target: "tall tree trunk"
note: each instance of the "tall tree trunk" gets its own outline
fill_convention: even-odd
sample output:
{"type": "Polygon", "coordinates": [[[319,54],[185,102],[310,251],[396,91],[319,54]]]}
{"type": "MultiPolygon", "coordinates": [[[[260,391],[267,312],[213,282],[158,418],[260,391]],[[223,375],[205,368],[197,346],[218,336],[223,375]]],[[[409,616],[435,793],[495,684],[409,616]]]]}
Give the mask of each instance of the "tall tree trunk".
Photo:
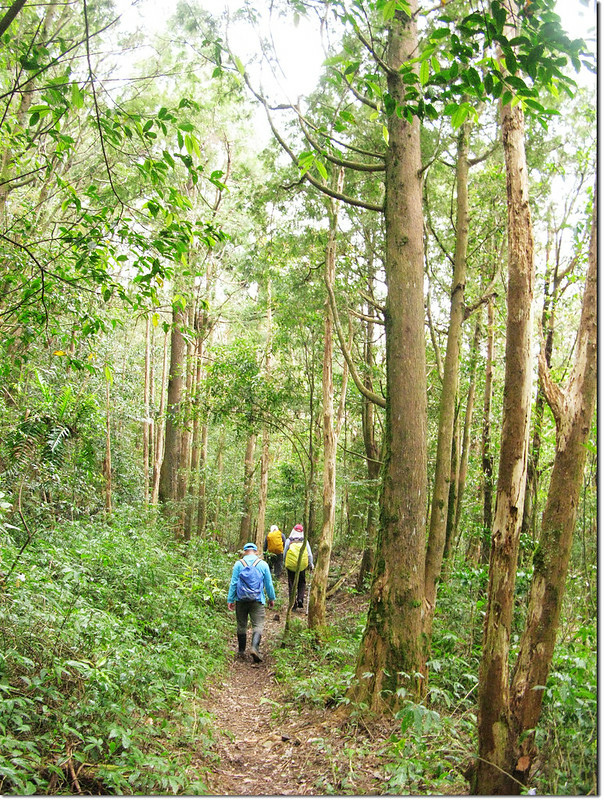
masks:
{"type": "MultiPolygon", "coordinates": [[[[222,511],[222,502],[221,497],[224,465],[225,431],[224,424],[220,430],[216,459],[216,468],[215,472],[216,488],[216,501],[212,523],[214,533],[218,532],[219,528],[221,511],[222,511]]],[[[207,464],[207,455],[206,462],[207,464]]]]}
{"type": "Polygon", "coordinates": [[[541,714],[543,690],[549,674],[556,640],[585,468],[588,440],[596,403],[597,381],[597,204],[594,191],[593,212],[588,273],[583,297],[582,312],[572,373],[565,392],[552,382],[547,361],[547,352],[541,351],[539,366],[541,383],[556,423],[556,451],[541,528],[539,543],[533,559],[534,571],[530,592],[526,625],[521,638],[520,649],[513,674],[510,696],[511,709],[507,750],[512,756],[503,767],[522,783],[526,783],[535,753],[535,729],[541,714]]]}
{"type": "Polygon", "coordinates": [[[483,532],[481,544],[481,561],[484,565],[489,563],[492,523],[493,479],[493,457],[491,449],[491,409],[493,393],[494,343],[495,334],[494,315],[494,298],[490,297],[487,308],[487,346],[485,375],[482,434],[483,525],[483,532]]]}
{"type": "Polygon", "coordinates": [[[447,562],[450,557],[453,544],[453,538],[454,524],[458,499],[457,493],[459,484],[459,475],[461,467],[461,407],[456,403],[455,423],[452,443],[447,518],[445,541],[443,553],[443,558],[442,577],[446,579],[447,562]]]}
{"type": "Polygon", "coordinates": [[[457,493],[454,518],[451,536],[457,547],[460,525],[463,498],[465,490],[471,444],[471,436],[475,399],[478,353],[481,330],[481,310],[477,315],[470,355],[470,366],[469,385],[467,398],[462,441],[462,449],[459,467],[457,493]]]}
{"type": "Polygon", "coordinates": [[[150,415],[150,397],[151,375],[151,322],[150,315],[146,314],[144,380],[143,404],[144,408],[143,435],[143,470],[144,492],[144,501],[147,506],[149,500],[149,469],[150,437],[151,426],[150,415]]]}
{"type": "MultiPolygon", "coordinates": [[[[536,519],[540,453],[541,449],[541,437],[545,398],[542,386],[538,384],[533,419],[533,434],[529,457],[527,476],[527,484],[523,514],[522,532],[528,534],[534,531],[536,519]]],[[[541,327],[545,334],[545,357],[548,368],[551,364],[551,358],[553,346],[557,292],[557,262],[554,267],[553,276],[549,268],[551,253],[549,237],[546,249],[546,262],[548,266],[545,279],[543,307],[541,317],[541,327]]]]}
{"type": "Polygon", "coordinates": [[[510,762],[508,731],[509,697],[509,654],[518,548],[525,489],[530,423],[532,367],[531,349],[532,337],[534,274],[532,225],[529,205],[528,180],[524,144],[524,118],[521,105],[502,106],[502,131],[506,170],[508,217],[508,251],[509,267],[507,297],[506,359],[500,458],[489,570],[489,586],[479,678],[479,708],[478,721],[479,755],[474,789],[477,794],[508,794],[517,792],[517,784],[505,771],[510,762]]]}
{"type": "MultiPolygon", "coordinates": [[[[196,344],[188,342],[185,360],[185,391],[183,401],[183,426],[181,430],[181,449],[178,473],[178,486],[177,490],[179,529],[186,540],[190,540],[191,528],[186,526],[186,512],[189,505],[187,501],[188,488],[193,483],[191,479],[192,447],[193,442],[192,429],[193,398],[195,394],[195,381],[194,359],[196,344]]],[[[187,327],[191,326],[192,319],[190,312],[187,316],[187,327]]]]}
{"type": "Polygon", "coordinates": [[[260,552],[262,552],[264,536],[267,502],[268,502],[268,483],[269,467],[270,445],[270,434],[268,426],[264,425],[262,432],[262,445],[260,461],[259,495],[256,536],[256,543],[260,552]]]}
{"type": "Polygon", "coordinates": [[[112,514],[112,465],[111,442],[111,408],[110,393],[111,382],[108,376],[106,379],[106,424],[105,455],[103,465],[103,471],[105,479],[105,510],[107,514],[112,514]]]}
{"type": "Polygon", "coordinates": [[[165,431],[164,457],[160,473],[159,500],[164,503],[177,500],[178,494],[178,472],[180,467],[181,453],[181,422],[183,395],[185,383],[186,343],[183,333],[186,317],[184,310],[179,307],[173,311],[173,324],[171,332],[170,365],[167,396],[167,411],[165,431]]]}
{"type": "Polygon", "coordinates": [[[251,541],[252,533],[252,501],[254,469],[254,459],[257,435],[254,433],[249,433],[247,442],[244,465],[243,507],[240,525],[239,540],[241,547],[248,541],[251,541]]]}
{"type": "Polygon", "coordinates": [[[464,304],[469,221],[468,202],[468,148],[469,126],[466,122],[460,129],[457,150],[457,223],[454,268],[451,289],[451,305],[439,416],[434,485],[432,497],[429,533],[425,566],[425,592],[424,629],[427,647],[430,645],[437,590],[437,582],[441,572],[443,556],[446,540],[452,447],[455,419],[455,408],[459,382],[459,367],[462,330],[465,308],[464,304]]]}
{"type": "MultiPolygon", "coordinates": [[[[309,598],[308,622],[309,628],[317,630],[326,624],[326,595],[335,523],[336,495],[336,466],[337,442],[342,422],[347,384],[347,368],[345,363],[338,419],[334,417],[333,346],[333,319],[328,293],[324,309],[324,349],[322,383],[323,433],[323,505],[322,526],[316,550],[316,562],[309,598]]],[[[329,237],[326,250],[325,271],[325,284],[332,288],[335,281],[336,261],[337,226],[338,216],[336,203],[332,201],[331,205],[329,237]]],[[[342,192],[343,172],[340,172],[336,190],[342,192]]]]}
{"type": "MultiPolygon", "coordinates": [[[[375,435],[375,404],[366,396],[362,394],[362,424],[363,438],[367,467],[367,477],[372,487],[378,482],[381,464],[380,454],[375,435]]],[[[373,571],[375,548],[377,537],[377,517],[373,491],[370,491],[367,508],[366,529],[366,540],[356,586],[358,591],[362,590],[366,576],[373,571]]],[[[364,363],[366,367],[364,378],[364,384],[369,391],[373,393],[373,384],[372,373],[375,361],[374,348],[374,324],[369,318],[374,309],[368,309],[368,319],[365,323],[365,334],[364,363]]],[[[372,298],[374,291],[375,270],[373,264],[373,248],[370,248],[370,262],[368,274],[368,293],[372,298]]]]}
{"type": "MultiPolygon", "coordinates": [[[[423,673],[422,612],[425,549],[427,400],[426,391],[423,284],[423,230],[420,137],[419,121],[414,117],[411,124],[394,113],[388,117],[389,142],[386,153],[385,239],[385,264],[388,293],[386,304],[386,356],[387,378],[386,429],[386,458],[374,573],[367,621],[356,667],[356,681],[349,692],[352,699],[366,702],[370,708],[381,709],[385,703],[395,705],[399,702],[398,689],[405,686],[412,696],[419,696],[423,683],[417,676],[423,673]]],[[[411,1],[411,18],[398,10],[389,24],[387,61],[391,69],[388,75],[388,93],[397,106],[404,106],[404,85],[398,68],[417,53],[416,2],[411,1]]]]}
{"type": "Polygon", "coordinates": [[[166,402],[166,393],[168,366],[168,335],[167,331],[164,336],[160,397],[157,421],[155,426],[156,430],[154,458],[152,480],[152,490],[151,501],[152,505],[157,505],[159,498],[159,490],[161,473],[161,469],[164,457],[165,429],[164,417],[166,402]]]}
{"type": "Polygon", "coordinates": [[[196,313],[195,322],[196,338],[194,359],[195,363],[194,368],[195,377],[194,382],[194,395],[191,402],[192,408],[192,435],[190,477],[185,522],[185,538],[190,540],[195,524],[195,513],[199,505],[199,499],[202,493],[202,480],[200,474],[200,467],[202,446],[202,433],[203,427],[201,418],[202,414],[202,364],[204,348],[202,314],[196,313]]]}
{"type": "MultiPolygon", "coordinates": [[[[257,522],[256,543],[261,553],[263,547],[266,511],[268,500],[268,484],[270,445],[270,435],[268,426],[264,424],[262,434],[262,447],[260,465],[259,498],[257,522]]],[[[267,281],[267,335],[264,376],[265,382],[270,383],[272,362],[272,305],[271,282],[269,277],[267,281]]]]}
{"type": "MultiPolygon", "coordinates": [[[[197,536],[203,536],[207,526],[207,516],[208,512],[207,499],[207,480],[206,473],[207,469],[208,449],[209,427],[205,419],[201,427],[201,436],[198,468],[200,473],[197,506],[197,536]]],[[[218,464],[220,477],[222,477],[222,450],[219,450],[219,457],[218,464]]]]}

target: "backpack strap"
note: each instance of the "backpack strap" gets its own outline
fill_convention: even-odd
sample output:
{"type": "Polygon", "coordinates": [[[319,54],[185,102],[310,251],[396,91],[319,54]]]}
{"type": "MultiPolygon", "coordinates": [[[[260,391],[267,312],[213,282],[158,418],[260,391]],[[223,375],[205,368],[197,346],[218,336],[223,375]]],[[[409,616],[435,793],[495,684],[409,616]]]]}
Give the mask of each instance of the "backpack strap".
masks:
{"type": "Polygon", "coordinates": [[[261,557],[257,557],[257,559],[253,562],[252,566],[255,567],[256,567],[259,562],[262,561],[261,557]]]}
{"type": "Polygon", "coordinates": [[[240,562],[245,567],[249,566],[248,565],[244,558],[242,558],[239,560],[240,562]]]}

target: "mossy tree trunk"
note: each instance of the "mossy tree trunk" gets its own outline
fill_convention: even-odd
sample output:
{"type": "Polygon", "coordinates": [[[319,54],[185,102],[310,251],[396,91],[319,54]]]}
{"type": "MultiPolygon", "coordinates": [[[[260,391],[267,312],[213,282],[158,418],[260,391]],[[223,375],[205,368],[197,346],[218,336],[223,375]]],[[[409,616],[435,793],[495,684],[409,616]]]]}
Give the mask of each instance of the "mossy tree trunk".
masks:
{"type": "Polygon", "coordinates": [[[474,791],[478,794],[509,794],[517,792],[517,782],[505,771],[512,757],[508,735],[509,717],[509,654],[518,548],[526,479],[530,423],[532,372],[532,339],[534,272],[532,224],[529,205],[527,166],[524,145],[524,118],[521,106],[502,106],[501,122],[506,169],[508,216],[508,263],[506,359],[500,458],[490,557],[488,595],[479,678],[479,710],[478,719],[479,757],[476,769],[474,791]]]}
{"type": "MultiPolygon", "coordinates": [[[[422,602],[424,591],[424,567],[427,464],[426,445],[427,412],[424,327],[423,268],[423,227],[419,120],[409,122],[394,113],[389,118],[386,160],[385,235],[385,263],[388,292],[385,311],[387,383],[385,468],[374,570],[367,621],[356,667],[356,680],[350,691],[350,697],[376,710],[399,703],[398,689],[405,688],[413,696],[419,696],[423,680],[422,602]]],[[[398,10],[389,24],[387,59],[388,67],[388,92],[398,107],[405,104],[405,88],[398,68],[417,52],[416,3],[411,2],[411,18],[398,10]]]]}

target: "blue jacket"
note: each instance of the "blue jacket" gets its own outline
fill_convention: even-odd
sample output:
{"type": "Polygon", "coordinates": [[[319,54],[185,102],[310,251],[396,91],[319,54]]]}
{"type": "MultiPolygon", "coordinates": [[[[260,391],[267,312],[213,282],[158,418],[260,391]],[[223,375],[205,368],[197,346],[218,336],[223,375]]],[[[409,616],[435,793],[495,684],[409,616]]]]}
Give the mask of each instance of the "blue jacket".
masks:
{"type": "MultiPolygon", "coordinates": [[[[256,567],[263,574],[263,580],[264,590],[259,601],[266,605],[266,598],[274,601],[276,597],[269,568],[267,563],[261,559],[256,567]]],[[[236,589],[239,574],[243,568],[240,558],[234,565],[227,598],[227,602],[231,603],[237,601],[236,589]]],[[[258,557],[258,553],[254,552],[249,554],[244,555],[243,558],[247,564],[251,565],[258,557]]]]}

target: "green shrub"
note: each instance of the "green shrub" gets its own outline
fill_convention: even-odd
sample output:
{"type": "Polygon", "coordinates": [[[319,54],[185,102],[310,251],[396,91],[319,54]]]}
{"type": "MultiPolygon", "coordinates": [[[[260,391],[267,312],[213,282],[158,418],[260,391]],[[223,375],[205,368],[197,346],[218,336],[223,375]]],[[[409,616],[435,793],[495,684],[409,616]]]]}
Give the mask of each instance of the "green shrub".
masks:
{"type": "Polygon", "coordinates": [[[188,777],[186,747],[175,749],[174,744],[211,739],[211,728],[190,711],[193,695],[225,661],[227,620],[223,595],[230,570],[230,558],[211,542],[175,542],[173,536],[151,517],[126,508],[108,522],[93,519],[36,534],[11,571],[19,550],[6,534],[0,549],[5,580],[0,603],[1,652],[0,661],[0,792],[16,794],[47,793],[203,793],[203,786],[188,777]]]}

